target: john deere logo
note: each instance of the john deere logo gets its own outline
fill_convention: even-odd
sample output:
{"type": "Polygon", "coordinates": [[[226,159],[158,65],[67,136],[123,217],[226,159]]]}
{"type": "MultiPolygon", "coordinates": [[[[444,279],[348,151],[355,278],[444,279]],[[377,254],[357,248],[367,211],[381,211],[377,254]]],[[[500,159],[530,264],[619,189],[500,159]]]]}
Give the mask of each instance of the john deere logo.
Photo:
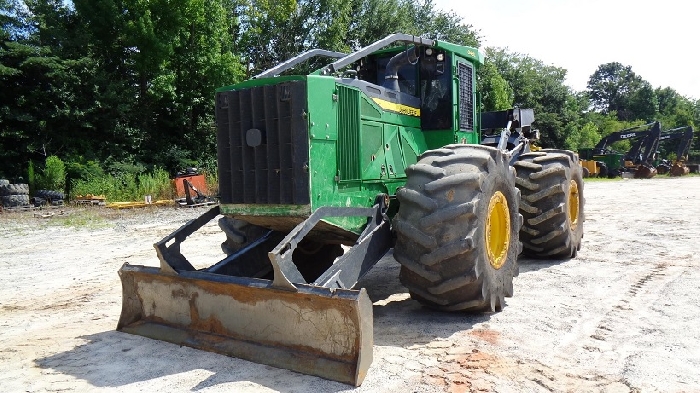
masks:
{"type": "Polygon", "coordinates": [[[469,56],[471,56],[475,57],[476,55],[475,51],[470,50],[467,52],[469,56]]]}

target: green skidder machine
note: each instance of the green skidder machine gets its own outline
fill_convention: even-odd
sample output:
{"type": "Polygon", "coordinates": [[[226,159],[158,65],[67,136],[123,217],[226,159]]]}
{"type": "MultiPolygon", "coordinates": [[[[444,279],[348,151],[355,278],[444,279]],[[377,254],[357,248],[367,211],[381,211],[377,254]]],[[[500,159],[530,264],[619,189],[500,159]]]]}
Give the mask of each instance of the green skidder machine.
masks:
{"type": "Polygon", "coordinates": [[[244,82],[216,91],[220,204],[155,244],[161,267],[124,265],[119,272],[123,288],[123,307],[117,330],[212,351],[360,386],[373,359],[373,307],[365,289],[355,285],[390,249],[401,266],[400,280],[415,300],[428,307],[446,311],[495,312],[505,306],[504,298],[512,296],[520,252],[533,258],[564,259],[575,257],[583,235],[584,207],[582,172],[577,153],[563,150],[537,150],[530,145],[540,134],[532,128],[533,110],[517,109],[480,114],[475,72],[484,59],[478,49],[397,33],[350,54],[311,50],[244,82]],[[216,217],[227,239],[221,246],[227,256],[208,268],[196,269],[179,250],[183,240],[216,217]],[[310,59],[327,58],[327,65],[308,75],[286,75],[291,68],[310,59]]]}

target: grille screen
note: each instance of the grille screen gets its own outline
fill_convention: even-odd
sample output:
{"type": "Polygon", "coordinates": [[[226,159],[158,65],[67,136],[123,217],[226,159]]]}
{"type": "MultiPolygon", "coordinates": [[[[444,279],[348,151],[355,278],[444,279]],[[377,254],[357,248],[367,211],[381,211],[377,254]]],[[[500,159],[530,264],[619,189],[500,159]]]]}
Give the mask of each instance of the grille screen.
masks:
{"type": "Polygon", "coordinates": [[[306,83],[298,81],[216,93],[217,106],[216,110],[219,182],[221,202],[225,204],[309,204],[308,145],[308,131],[306,95],[306,83]]]}
{"type": "Polygon", "coordinates": [[[338,175],[340,180],[352,180],[360,178],[360,173],[358,160],[360,156],[360,141],[359,130],[360,128],[359,91],[338,85],[338,99],[339,103],[338,118],[338,175]]]}
{"type": "Polygon", "coordinates": [[[474,129],[474,125],[473,80],[473,67],[469,64],[460,62],[458,65],[459,89],[459,96],[460,100],[459,105],[459,128],[463,131],[471,131],[474,129]]]}

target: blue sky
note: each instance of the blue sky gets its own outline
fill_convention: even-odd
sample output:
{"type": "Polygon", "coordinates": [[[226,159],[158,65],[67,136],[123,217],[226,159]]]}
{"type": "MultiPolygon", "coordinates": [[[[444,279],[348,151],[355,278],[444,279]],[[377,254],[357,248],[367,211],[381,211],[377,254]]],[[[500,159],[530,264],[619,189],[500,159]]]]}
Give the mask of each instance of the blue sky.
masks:
{"type": "Polygon", "coordinates": [[[588,79],[600,64],[616,61],[631,66],[633,71],[656,87],[671,87],[681,94],[700,100],[700,2],[681,0],[634,1],[626,0],[491,0],[472,1],[435,0],[436,7],[446,11],[452,10],[480,32],[483,46],[508,47],[510,51],[529,55],[549,64],[567,69],[567,84],[577,91],[585,90],[588,79]]]}

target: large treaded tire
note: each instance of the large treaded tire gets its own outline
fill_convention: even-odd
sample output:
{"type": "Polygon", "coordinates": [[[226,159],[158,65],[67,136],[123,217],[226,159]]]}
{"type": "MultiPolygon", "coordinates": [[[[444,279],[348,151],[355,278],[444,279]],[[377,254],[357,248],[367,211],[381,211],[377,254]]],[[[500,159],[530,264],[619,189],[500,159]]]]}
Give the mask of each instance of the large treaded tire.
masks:
{"type": "Polygon", "coordinates": [[[5,185],[0,185],[0,196],[21,195],[29,195],[29,189],[28,184],[7,184],[5,185]]]}
{"type": "Polygon", "coordinates": [[[606,178],[608,174],[608,168],[606,164],[602,162],[597,162],[596,165],[597,165],[599,169],[598,178],[606,178]]]}
{"type": "Polygon", "coordinates": [[[46,205],[47,205],[47,201],[40,197],[37,196],[30,198],[30,204],[31,204],[36,207],[40,207],[46,205]]]}
{"type": "Polygon", "coordinates": [[[401,265],[400,280],[408,289],[412,298],[429,307],[446,311],[498,312],[504,305],[504,298],[513,296],[513,276],[518,274],[517,257],[521,250],[518,234],[522,221],[518,208],[520,196],[515,184],[515,172],[508,164],[507,158],[492,147],[476,145],[449,145],[440,149],[424,152],[418,163],[407,168],[407,181],[405,187],[398,190],[399,211],[393,222],[397,237],[394,256],[401,265]],[[495,264],[491,262],[486,244],[489,239],[486,235],[487,221],[493,199],[500,194],[505,199],[503,219],[509,221],[501,233],[509,238],[503,244],[500,262],[495,264]]]}
{"type": "Polygon", "coordinates": [[[0,201],[4,207],[10,208],[11,207],[20,207],[29,205],[30,200],[28,195],[24,195],[14,194],[15,195],[0,196],[0,201]]]}
{"type": "Polygon", "coordinates": [[[12,195],[28,195],[29,193],[29,185],[27,184],[19,183],[17,184],[11,184],[10,187],[14,187],[13,188],[11,192],[12,195]]]}
{"type": "Polygon", "coordinates": [[[65,196],[63,192],[50,190],[38,190],[35,194],[35,196],[48,200],[53,201],[63,200],[65,196]]]}
{"type": "Polygon", "coordinates": [[[514,165],[517,172],[517,185],[521,192],[520,210],[525,219],[520,232],[520,239],[523,244],[523,254],[529,257],[544,259],[557,259],[574,257],[580,248],[583,235],[584,211],[585,200],[583,196],[584,186],[581,167],[578,162],[578,157],[573,151],[544,149],[540,151],[523,154],[514,165]]]}

